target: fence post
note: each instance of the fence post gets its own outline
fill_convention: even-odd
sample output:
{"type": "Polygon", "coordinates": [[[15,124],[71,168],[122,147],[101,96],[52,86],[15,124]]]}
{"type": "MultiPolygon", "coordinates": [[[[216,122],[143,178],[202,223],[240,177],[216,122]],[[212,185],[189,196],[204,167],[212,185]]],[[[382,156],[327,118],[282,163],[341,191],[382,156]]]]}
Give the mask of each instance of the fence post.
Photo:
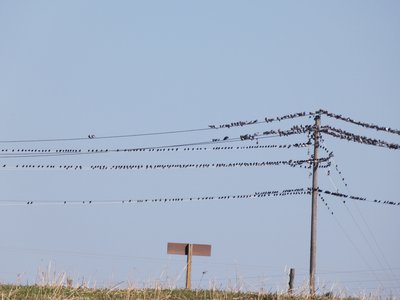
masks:
{"type": "Polygon", "coordinates": [[[186,277],[186,289],[191,289],[191,274],[192,260],[193,248],[193,244],[188,244],[187,247],[187,260],[186,277]]]}
{"type": "Polygon", "coordinates": [[[293,294],[293,289],[295,273],[295,269],[293,268],[291,268],[289,274],[289,285],[288,294],[291,295],[293,294]]]}

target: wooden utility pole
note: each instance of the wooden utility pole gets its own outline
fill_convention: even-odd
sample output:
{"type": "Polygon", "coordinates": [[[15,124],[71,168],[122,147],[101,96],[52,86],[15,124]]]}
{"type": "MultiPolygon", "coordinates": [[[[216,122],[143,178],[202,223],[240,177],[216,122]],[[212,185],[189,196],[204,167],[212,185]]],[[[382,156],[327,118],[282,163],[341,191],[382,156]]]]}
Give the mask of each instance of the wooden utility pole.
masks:
{"type": "Polygon", "coordinates": [[[317,226],[317,208],[318,186],[318,159],[319,137],[320,121],[320,117],[318,114],[315,118],[314,133],[314,145],[313,168],[312,191],[312,200],[311,223],[311,228],[310,251],[310,267],[309,282],[310,296],[313,297],[315,296],[315,281],[316,259],[316,248],[317,226]]]}
{"type": "Polygon", "coordinates": [[[186,289],[191,289],[191,276],[192,262],[193,248],[193,244],[188,244],[187,247],[187,260],[186,277],[186,289]]]}

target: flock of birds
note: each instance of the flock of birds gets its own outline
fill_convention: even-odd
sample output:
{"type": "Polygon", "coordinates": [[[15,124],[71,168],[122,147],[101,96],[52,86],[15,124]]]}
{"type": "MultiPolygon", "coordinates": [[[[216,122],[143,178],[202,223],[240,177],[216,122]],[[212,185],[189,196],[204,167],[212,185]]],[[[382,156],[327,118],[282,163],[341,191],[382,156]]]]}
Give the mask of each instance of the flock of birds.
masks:
{"type": "MultiPolygon", "coordinates": [[[[311,168],[314,159],[304,159],[302,160],[286,160],[272,161],[250,162],[215,163],[182,164],[131,164],[109,165],[92,165],[88,166],[80,165],[66,165],[44,164],[20,164],[14,165],[4,164],[0,165],[1,168],[10,170],[27,169],[36,169],[73,170],[154,170],[177,169],[188,169],[193,168],[197,169],[214,168],[226,168],[249,167],[283,166],[311,168]]],[[[319,168],[326,168],[330,166],[330,161],[329,161],[332,155],[318,159],[319,168]]]]}
{"type": "Polygon", "coordinates": [[[328,210],[329,212],[330,210],[331,215],[334,215],[334,213],[327,202],[323,196],[319,193],[318,195],[321,200],[325,206],[328,210]]]}
{"type": "MultiPolygon", "coordinates": [[[[293,189],[287,189],[279,191],[278,190],[274,190],[259,192],[248,194],[224,195],[216,196],[188,197],[161,198],[118,200],[103,200],[95,201],[97,200],[81,201],[61,201],[57,202],[39,201],[18,202],[13,201],[13,204],[19,205],[24,204],[30,205],[35,204],[85,204],[118,203],[160,203],[173,202],[194,201],[217,200],[251,199],[270,197],[299,196],[297,195],[311,195],[312,191],[312,188],[295,188],[293,189]]],[[[348,199],[359,201],[366,201],[383,204],[390,205],[400,206],[400,202],[375,200],[369,200],[364,197],[355,196],[327,190],[317,189],[317,191],[325,205],[328,206],[323,195],[330,195],[336,197],[345,199],[343,203],[348,199]]],[[[5,204],[3,201],[1,204],[5,204]]]]}
{"type": "MultiPolygon", "coordinates": [[[[372,200],[368,200],[368,199],[364,197],[354,196],[348,195],[343,193],[335,192],[327,190],[318,189],[318,192],[342,198],[347,199],[362,201],[367,201],[384,204],[393,205],[400,205],[400,200],[399,202],[389,201],[375,200],[377,199],[372,200]]],[[[345,203],[345,200],[342,201],[345,203]]]]}
{"type": "Polygon", "coordinates": [[[280,130],[282,129],[275,130],[271,130],[265,131],[261,133],[248,134],[240,135],[240,139],[241,141],[250,140],[254,140],[259,138],[263,136],[265,137],[268,136],[274,136],[285,137],[298,134],[309,133],[313,131],[314,126],[310,125],[294,125],[296,126],[292,126],[289,130],[280,130]]]}
{"type": "Polygon", "coordinates": [[[284,144],[253,145],[241,146],[225,146],[203,147],[165,147],[161,146],[155,147],[128,148],[122,149],[86,149],[88,150],[80,149],[26,149],[4,148],[0,150],[0,155],[18,155],[41,154],[92,154],[101,153],[124,152],[176,152],[181,151],[185,152],[192,151],[212,151],[235,150],[264,149],[280,149],[301,148],[307,147],[311,146],[311,141],[302,143],[284,144]]]}
{"type": "Polygon", "coordinates": [[[370,138],[363,136],[357,135],[344,130],[335,128],[330,126],[322,126],[320,129],[321,132],[332,136],[341,139],[345,140],[359,143],[369,145],[388,148],[397,150],[400,149],[400,144],[390,143],[382,140],[370,138]]]}
{"type": "Polygon", "coordinates": [[[209,125],[209,128],[215,129],[236,127],[256,124],[263,123],[269,123],[278,121],[282,121],[301,117],[310,116],[308,117],[315,116],[319,116],[324,115],[328,117],[343,121],[366,128],[395,134],[400,135],[400,130],[365,122],[357,121],[349,117],[344,116],[339,114],[335,114],[323,109],[320,109],[313,112],[302,112],[284,115],[284,116],[269,118],[271,117],[265,117],[263,121],[254,120],[250,121],[242,121],[234,122],[218,125],[209,125]]]}
{"type": "Polygon", "coordinates": [[[250,199],[272,197],[284,196],[297,195],[309,194],[310,192],[303,188],[298,189],[288,189],[281,191],[276,191],[258,192],[250,194],[223,195],[217,196],[186,197],[172,198],[131,199],[127,200],[108,200],[98,201],[94,200],[84,201],[63,201],[57,202],[35,201],[29,201],[25,203],[20,202],[16,204],[25,204],[29,205],[36,204],[84,204],[119,203],[123,204],[128,203],[158,203],[175,202],[194,201],[217,200],[250,199]]]}
{"type": "Polygon", "coordinates": [[[391,128],[389,127],[380,126],[370,123],[363,122],[357,121],[351,118],[342,116],[343,115],[331,113],[325,110],[320,109],[313,114],[316,115],[325,115],[329,117],[333,118],[357,125],[365,128],[377,130],[378,131],[382,131],[395,134],[400,135],[400,130],[391,128]]]}
{"type": "Polygon", "coordinates": [[[230,128],[235,127],[242,127],[242,126],[258,124],[263,123],[269,123],[277,121],[280,121],[302,117],[315,114],[311,112],[307,113],[305,112],[302,112],[298,113],[290,114],[279,117],[270,118],[266,117],[263,121],[254,120],[248,121],[240,121],[217,125],[209,125],[209,128],[214,129],[230,128]]]}
{"type": "MultiPolygon", "coordinates": [[[[120,152],[166,152],[189,151],[205,151],[261,149],[269,148],[282,149],[309,147],[313,144],[313,133],[316,129],[315,125],[294,125],[288,130],[268,130],[261,133],[243,134],[236,138],[229,138],[229,136],[201,143],[196,143],[197,147],[187,144],[170,146],[143,147],[120,149],[58,149],[6,148],[0,150],[0,158],[19,157],[30,157],[29,155],[37,155],[32,157],[42,157],[47,155],[90,154],[120,152]],[[258,139],[269,137],[285,137],[297,134],[307,134],[309,140],[305,143],[258,145],[258,139]],[[235,146],[221,146],[203,147],[198,144],[208,144],[243,141],[252,141],[256,139],[257,145],[235,146]]],[[[180,164],[134,164],[92,165],[88,166],[78,165],[34,164],[18,164],[14,165],[2,164],[0,168],[7,169],[41,169],[74,170],[149,170],[182,169],[194,168],[198,169],[211,168],[263,167],[268,166],[279,166],[284,165],[311,169],[314,162],[318,163],[318,168],[329,168],[328,175],[329,175],[333,153],[318,142],[318,147],[325,151],[328,156],[315,160],[312,155],[310,159],[251,162],[180,164]]],[[[303,112],[272,118],[265,118],[261,120],[241,121],[217,125],[209,125],[207,129],[219,129],[245,126],[263,123],[269,123],[304,117],[316,117],[322,115],[366,128],[389,133],[400,135],[400,130],[358,121],[320,109],[314,112],[303,112]]],[[[321,126],[319,130],[321,134],[321,143],[323,133],[337,138],[358,143],[398,150],[400,145],[380,140],[354,134],[350,132],[330,126],[321,126]]],[[[308,194],[312,193],[310,189],[291,189],[293,190],[273,191],[242,195],[241,199],[246,198],[308,194]]],[[[318,193],[352,200],[367,201],[367,198],[346,195],[338,191],[334,192],[318,189],[318,193]]],[[[223,196],[219,197],[201,197],[196,200],[225,199],[236,198],[240,196],[223,196]]],[[[374,200],[373,202],[400,206],[400,202],[374,200]]],[[[136,202],[160,202],[161,199],[134,200],[136,202]]],[[[185,198],[165,198],[164,202],[181,201],[185,198]]],[[[88,139],[93,140],[98,138],[93,134],[89,134],[88,139]]],[[[345,185],[345,181],[336,165],[335,167],[345,185]]],[[[183,130],[178,132],[196,131],[194,130],[183,130]]],[[[168,132],[151,134],[168,134],[168,132]]],[[[30,200],[27,204],[34,204],[30,200]]]]}

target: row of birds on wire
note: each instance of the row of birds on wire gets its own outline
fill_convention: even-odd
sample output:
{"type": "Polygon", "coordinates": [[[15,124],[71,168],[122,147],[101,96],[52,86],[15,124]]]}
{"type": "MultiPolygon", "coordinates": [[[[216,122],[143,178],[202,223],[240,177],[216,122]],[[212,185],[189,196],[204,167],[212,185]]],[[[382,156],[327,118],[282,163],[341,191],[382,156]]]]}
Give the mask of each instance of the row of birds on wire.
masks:
{"type": "MultiPolygon", "coordinates": [[[[73,155],[88,154],[111,153],[138,152],[173,152],[182,151],[186,152],[191,151],[211,151],[234,150],[265,149],[283,149],[308,147],[312,145],[312,139],[315,137],[309,135],[315,130],[315,125],[296,125],[287,130],[271,130],[260,133],[246,134],[242,135],[238,138],[230,138],[227,136],[221,139],[213,139],[209,141],[195,143],[175,145],[164,145],[160,146],[108,149],[69,149],[71,148],[62,149],[58,148],[54,149],[15,148],[6,148],[0,149],[0,158],[14,158],[20,156],[33,157],[46,156],[73,155]],[[308,141],[301,143],[275,145],[259,145],[258,140],[264,138],[274,136],[284,137],[296,134],[308,133],[308,141]],[[240,141],[254,140],[258,141],[256,145],[238,146],[229,146],[199,147],[202,145],[213,144],[223,142],[237,142],[240,141]]],[[[358,143],[398,150],[400,149],[400,145],[395,143],[390,143],[382,140],[370,138],[354,134],[347,131],[329,126],[320,126],[319,132],[341,139],[358,143]]]]}
{"type": "MultiPolygon", "coordinates": [[[[136,199],[118,200],[99,200],[67,201],[31,201],[9,200],[1,201],[0,205],[28,205],[39,204],[43,205],[68,204],[115,204],[144,203],[164,203],[192,201],[219,200],[252,199],[271,197],[299,196],[302,195],[311,195],[313,188],[292,188],[278,191],[276,190],[271,190],[245,194],[228,195],[210,196],[192,197],[150,198],[136,199]]],[[[370,200],[364,197],[355,196],[332,191],[320,189],[318,187],[317,192],[323,198],[323,194],[341,198],[344,203],[347,199],[359,201],[366,201],[380,204],[400,206],[400,202],[374,200],[370,200]]]]}
{"type": "Polygon", "coordinates": [[[248,121],[238,121],[216,125],[208,125],[208,127],[195,129],[188,129],[171,131],[153,132],[104,136],[98,136],[92,133],[88,134],[87,137],[62,138],[46,139],[36,139],[14,140],[0,140],[0,143],[12,143],[35,142],[69,141],[78,140],[83,140],[90,139],[88,140],[104,139],[121,138],[145,136],[157,135],[174,134],[210,130],[231,128],[236,127],[240,127],[264,123],[278,122],[303,117],[309,116],[309,117],[325,115],[325,116],[363,127],[364,128],[400,135],[400,130],[391,128],[386,126],[380,126],[372,123],[357,121],[351,118],[339,114],[335,114],[323,109],[320,109],[313,112],[301,112],[289,114],[277,117],[266,117],[262,120],[255,119],[248,121]]]}
{"type": "Polygon", "coordinates": [[[318,189],[318,193],[321,193],[337,197],[345,199],[343,201],[343,203],[346,203],[346,199],[361,201],[365,201],[377,203],[382,204],[393,205],[400,206],[400,202],[379,200],[375,199],[374,200],[370,200],[365,197],[363,197],[348,195],[346,194],[333,191],[318,189]]]}
{"type": "Polygon", "coordinates": [[[322,202],[325,206],[327,210],[332,214],[330,215],[334,215],[334,213],[330,206],[323,196],[319,193],[318,195],[322,202]]]}
{"type": "MultiPolygon", "coordinates": [[[[339,168],[338,164],[334,163],[335,170],[341,180],[342,184],[347,188],[348,188],[348,184],[342,174],[342,172],[339,168]]],[[[329,211],[331,215],[335,215],[331,207],[328,203],[328,202],[325,198],[321,193],[318,193],[319,198],[325,206],[325,208],[329,211]]],[[[319,149],[323,150],[326,154],[331,154],[333,159],[333,151],[331,151],[322,143],[324,143],[324,139],[321,135],[320,138],[320,142],[322,142],[318,145],[319,149]]],[[[327,177],[331,176],[331,168],[329,168],[327,172],[327,177]]],[[[336,186],[336,192],[339,193],[339,190],[336,186]]]]}
{"type": "MultiPolygon", "coordinates": [[[[339,165],[336,163],[333,164],[334,166],[336,171],[342,182],[347,189],[348,185],[348,184],[343,176],[342,172],[343,171],[339,170],[339,165]]],[[[329,150],[325,145],[321,144],[319,144],[318,147],[319,149],[323,150],[326,154],[330,156],[331,160],[334,156],[334,155],[333,151],[329,150]]],[[[331,174],[330,167],[328,171],[327,170],[327,175],[330,176],[331,174]]],[[[321,140],[323,143],[323,139],[321,136],[321,140]]],[[[332,165],[332,159],[331,161],[331,165],[332,165]]]]}
{"type": "Polygon", "coordinates": [[[53,156],[90,154],[109,153],[140,152],[152,152],[203,151],[241,150],[258,149],[280,149],[301,148],[311,146],[311,138],[306,142],[287,144],[259,145],[257,141],[271,136],[282,137],[309,132],[311,127],[309,126],[296,125],[289,130],[272,130],[261,133],[248,134],[242,135],[238,138],[230,138],[227,136],[221,139],[213,139],[210,141],[172,145],[166,145],[146,147],[140,147],[117,149],[90,149],[86,150],[80,149],[50,149],[14,148],[4,148],[0,150],[0,158],[15,158],[20,155],[26,157],[53,156]],[[247,141],[248,140],[256,140],[257,145],[237,146],[198,147],[202,145],[208,145],[224,143],[229,143],[243,141],[247,141]]]}
{"type": "Polygon", "coordinates": [[[323,126],[320,128],[320,132],[323,133],[327,134],[336,138],[337,138],[358,143],[363,144],[375,146],[382,147],[390,149],[399,150],[400,148],[400,144],[392,143],[387,142],[379,139],[367,138],[369,137],[354,134],[344,130],[335,128],[330,126],[323,126]]]}
{"type": "Polygon", "coordinates": [[[45,149],[7,148],[0,149],[0,157],[6,158],[9,156],[24,156],[32,154],[44,155],[61,154],[90,154],[113,153],[147,152],[153,153],[170,152],[208,151],[242,150],[261,149],[279,149],[302,148],[312,146],[311,141],[306,142],[289,144],[275,144],[239,146],[225,146],[203,147],[175,147],[163,146],[149,147],[127,148],[105,149],[77,149],[67,148],[45,149]]]}
{"type": "Polygon", "coordinates": [[[275,190],[265,192],[257,193],[253,193],[230,195],[188,197],[156,198],[131,199],[125,200],[100,200],[66,201],[11,201],[13,200],[5,201],[1,201],[0,204],[7,205],[21,205],[26,204],[30,205],[35,204],[95,204],[115,204],[119,203],[123,204],[128,203],[156,203],[179,202],[194,201],[217,200],[224,200],[247,199],[253,199],[258,198],[301,195],[310,194],[309,189],[301,188],[297,188],[295,189],[287,189],[279,191],[275,190]]]}
{"type": "Polygon", "coordinates": [[[390,133],[400,135],[400,130],[391,128],[386,126],[380,126],[372,123],[357,121],[349,117],[344,116],[340,114],[335,114],[323,109],[319,109],[314,112],[302,112],[284,115],[279,117],[265,117],[264,120],[258,121],[259,120],[247,121],[243,121],[233,122],[225,124],[215,125],[209,125],[209,127],[214,129],[227,128],[249,125],[264,123],[270,123],[278,121],[278,122],[286,120],[309,116],[308,117],[325,115],[325,116],[346,122],[363,127],[369,129],[373,129],[377,131],[381,131],[390,133]]]}
{"type": "MultiPolygon", "coordinates": [[[[296,125],[287,130],[270,130],[260,133],[244,134],[232,139],[227,136],[205,142],[211,144],[255,140],[257,144],[248,146],[191,147],[187,145],[152,147],[142,147],[126,149],[89,149],[85,151],[81,149],[58,149],[54,150],[48,149],[2,149],[0,155],[19,154],[59,154],[82,153],[127,152],[158,152],[219,150],[262,149],[268,148],[281,149],[308,147],[312,145],[312,134],[316,129],[315,125],[296,125]],[[275,136],[284,137],[306,133],[310,139],[305,143],[301,143],[277,145],[258,145],[258,140],[263,138],[275,136]]],[[[96,170],[129,170],[150,169],[148,170],[183,168],[210,168],[255,167],[285,165],[297,167],[311,168],[314,161],[313,158],[306,160],[291,160],[270,162],[254,162],[207,164],[176,164],[142,165],[94,165],[87,167],[80,165],[16,165],[13,169],[50,169],[81,170],[85,169],[96,170]]],[[[253,198],[311,194],[313,189],[294,189],[279,191],[269,191],[251,194],[182,198],[167,198],[112,201],[64,201],[63,204],[78,203],[86,204],[99,203],[133,203],[178,202],[184,201],[203,200],[248,199],[253,198]]],[[[389,127],[380,126],[370,123],[361,122],[323,110],[314,112],[290,114],[274,118],[266,118],[262,121],[255,120],[234,122],[229,124],[211,125],[207,129],[218,129],[274,122],[308,116],[310,117],[323,115],[367,128],[400,135],[400,131],[389,127]]],[[[400,145],[359,135],[329,126],[320,126],[319,131],[324,134],[337,138],[358,143],[398,150],[400,145]]],[[[375,200],[369,200],[364,197],[354,196],[336,191],[323,190],[318,188],[317,191],[325,205],[330,209],[323,195],[327,195],[339,198],[345,203],[347,199],[359,201],[367,201],[381,204],[400,205],[400,202],[375,200]]],[[[318,144],[329,156],[318,160],[320,168],[330,168],[333,155],[327,148],[318,144]]],[[[150,133],[120,136],[99,137],[107,138],[176,133],[192,131],[197,131],[196,130],[183,130],[172,132],[150,133]]],[[[21,204],[57,204],[41,201],[29,201],[21,204]]],[[[345,185],[347,185],[336,163],[335,168],[345,185]]],[[[87,136],[90,140],[98,138],[93,133],[87,136]]],[[[3,169],[9,169],[10,165],[3,165],[3,169]]],[[[12,202],[7,204],[16,204],[12,202]]]]}
{"type": "Polygon", "coordinates": [[[381,131],[390,133],[398,135],[400,135],[400,130],[398,129],[394,129],[389,127],[376,125],[374,124],[365,122],[357,121],[349,117],[346,117],[339,114],[335,114],[330,112],[326,110],[320,109],[315,112],[314,115],[323,115],[350,123],[366,128],[371,129],[373,129],[377,131],[381,131]]]}
{"type": "MultiPolygon", "coordinates": [[[[315,159],[291,160],[249,162],[214,163],[180,164],[131,164],[109,165],[92,165],[88,166],[82,165],[67,165],[45,164],[19,164],[15,165],[5,164],[0,165],[0,169],[7,170],[19,170],[34,169],[39,170],[43,169],[56,170],[101,170],[99,171],[108,170],[155,170],[178,169],[187,169],[226,168],[251,167],[284,166],[309,168],[311,168],[315,159]]],[[[331,164],[330,159],[332,155],[320,158],[317,160],[319,168],[328,168],[331,164]]]]}
{"type": "Polygon", "coordinates": [[[54,138],[38,139],[26,139],[4,140],[0,140],[0,143],[22,143],[45,142],[50,142],[73,141],[91,140],[108,139],[113,139],[135,137],[176,134],[219,129],[228,128],[239,127],[258,124],[265,123],[270,123],[276,121],[280,121],[292,119],[309,115],[313,115],[314,113],[301,112],[301,113],[290,114],[279,117],[273,118],[268,118],[266,117],[264,121],[255,120],[247,121],[240,121],[234,122],[218,125],[208,125],[208,127],[191,129],[176,130],[168,131],[150,132],[140,133],[126,134],[103,136],[99,136],[93,133],[89,133],[86,137],[54,138]]]}

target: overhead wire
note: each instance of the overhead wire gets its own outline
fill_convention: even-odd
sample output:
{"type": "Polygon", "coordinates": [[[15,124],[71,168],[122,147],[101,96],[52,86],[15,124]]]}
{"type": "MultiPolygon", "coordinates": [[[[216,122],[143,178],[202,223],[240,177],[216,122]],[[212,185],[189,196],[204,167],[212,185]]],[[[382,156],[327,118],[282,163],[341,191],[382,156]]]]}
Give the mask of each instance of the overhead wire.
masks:
{"type": "MultiPolygon", "coordinates": [[[[129,170],[133,171],[142,170],[159,170],[182,169],[194,169],[217,168],[257,167],[276,166],[286,165],[292,167],[298,167],[311,168],[312,159],[305,159],[297,160],[289,159],[291,160],[267,161],[239,162],[234,162],[226,163],[222,162],[214,163],[188,163],[166,164],[115,164],[111,165],[101,164],[88,166],[75,164],[55,165],[57,164],[31,164],[27,163],[14,165],[2,164],[0,166],[0,170],[25,170],[29,169],[42,170],[65,170],[83,171],[81,170],[90,171],[103,171],[107,170],[111,171],[116,170],[129,170]]],[[[329,160],[330,156],[319,158],[320,168],[328,168],[330,164],[329,160]]]]}
{"type": "MultiPolygon", "coordinates": [[[[369,225],[356,202],[355,205],[356,209],[362,220],[367,229],[367,231],[371,237],[373,241],[375,246],[378,250],[379,254],[381,255],[386,266],[389,270],[393,278],[400,283],[396,275],[391,268],[390,264],[388,262],[387,258],[376,239],[376,238],[369,225]]],[[[383,264],[374,250],[369,240],[351,212],[348,206],[344,203],[343,203],[351,216],[357,227],[361,233],[369,247],[371,251],[377,260],[379,264],[380,264],[382,268],[384,264],[383,264]]],[[[335,167],[335,170],[345,188],[350,194],[350,190],[348,184],[343,176],[342,172],[339,168],[338,164],[334,161],[334,155],[332,155],[332,161],[335,167]]],[[[332,153],[324,145],[323,150],[327,153],[332,153]]],[[[333,185],[334,184],[331,178],[330,174],[327,175],[333,185]]],[[[340,190],[336,187],[335,187],[338,192],[340,190]]]]}
{"type": "Polygon", "coordinates": [[[346,194],[327,190],[318,189],[318,192],[344,199],[346,199],[341,201],[347,202],[346,201],[347,199],[359,201],[370,202],[380,204],[391,205],[396,206],[400,206],[400,201],[398,202],[393,201],[381,200],[373,199],[375,200],[368,199],[364,197],[351,195],[346,194]]]}
{"type": "Polygon", "coordinates": [[[370,123],[365,122],[357,121],[349,117],[346,117],[339,114],[335,114],[325,110],[321,109],[317,111],[316,110],[315,114],[323,115],[350,123],[363,127],[363,128],[374,129],[378,131],[381,131],[398,135],[400,135],[400,130],[398,129],[394,129],[386,126],[382,126],[370,123]]]}
{"type": "MultiPolygon", "coordinates": [[[[13,158],[36,157],[46,157],[56,155],[79,155],[112,153],[147,152],[153,153],[170,152],[208,151],[240,150],[265,149],[284,149],[308,147],[310,141],[306,142],[287,144],[266,144],[262,145],[258,144],[245,146],[226,146],[200,147],[199,143],[194,144],[174,145],[167,145],[144,147],[122,148],[116,148],[112,149],[104,148],[89,149],[85,150],[81,148],[74,148],[42,149],[8,148],[0,150],[0,158],[13,158]]],[[[217,142],[219,143],[227,143],[232,142],[231,140],[217,142]]],[[[263,139],[268,137],[261,137],[258,139],[263,139]]],[[[216,142],[212,142],[212,144],[218,144],[216,142]]]]}
{"type": "MultiPolygon", "coordinates": [[[[361,250],[357,247],[343,226],[339,221],[337,217],[334,216],[334,212],[331,209],[324,197],[320,194],[319,195],[319,196],[322,201],[330,212],[333,217],[334,217],[335,221],[346,237],[351,243],[354,248],[363,261],[369,268],[371,269],[367,271],[375,278],[373,281],[378,281],[382,286],[382,279],[378,277],[375,271],[373,271],[367,262],[368,260],[361,254],[361,250]]],[[[366,237],[349,209],[345,203],[344,203],[353,220],[357,226],[359,230],[364,237],[364,239],[367,243],[370,249],[380,265],[383,271],[384,269],[383,265],[370,244],[368,239],[366,237]]],[[[396,277],[393,277],[395,278],[390,280],[398,281],[396,277]]],[[[392,270],[390,270],[390,266],[389,265],[389,270],[394,274],[392,270]]]]}
{"type": "MultiPolygon", "coordinates": [[[[358,222],[348,206],[344,200],[343,204],[345,207],[356,227],[361,234],[368,247],[378,263],[383,270],[384,266],[381,260],[375,251],[366,235],[358,222]]],[[[342,172],[338,170],[338,166],[335,162],[335,169],[340,177],[341,181],[349,191],[348,186],[344,179],[343,175],[342,177],[342,172]]],[[[331,175],[329,171],[328,170],[327,176],[337,192],[339,192],[339,188],[335,185],[331,177],[331,175]]],[[[332,151],[329,151],[327,147],[325,146],[320,146],[324,151],[328,153],[332,153],[332,151]]],[[[357,203],[357,201],[355,204],[358,209],[357,203]]],[[[332,155],[332,161],[333,159],[333,155],[332,155]]],[[[375,238],[373,235],[371,237],[375,238]]],[[[323,199],[322,195],[321,198],[323,199]]]]}
{"type": "MultiPolygon", "coordinates": [[[[334,219],[336,223],[349,241],[358,254],[359,256],[367,267],[367,268],[371,270],[373,269],[359,248],[354,241],[350,236],[343,226],[339,221],[336,216],[333,213],[331,214],[334,219]]],[[[383,286],[383,285],[380,278],[374,273],[376,272],[371,271],[370,273],[375,279],[377,281],[383,286]]],[[[322,196],[320,192],[319,195],[324,202],[325,202],[325,200],[323,196],[322,196]]]]}
{"type": "Polygon", "coordinates": [[[310,194],[310,191],[306,188],[289,188],[291,189],[278,190],[274,190],[250,193],[242,194],[230,194],[214,196],[205,196],[183,197],[172,197],[148,198],[113,200],[67,200],[61,201],[25,200],[0,200],[0,206],[7,205],[7,206],[12,205],[56,205],[79,204],[84,204],[88,205],[95,204],[127,204],[150,203],[163,203],[186,202],[214,200],[224,200],[247,199],[253,199],[271,197],[280,197],[289,196],[310,194]]]}
{"type": "MultiPolygon", "coordinates": [[[[138,147],[129,149],[129,148],[121,152],[126,152],[143,151],[155,149],[166,149],[175,150],[178,148],[186,147],[188,152],[191,147],[218,144],[241,142],[249,140],[259,140],[268,138],[283,137],[304,133],[311,129],[307,126],[300,125],[296,125],[287,130],[272,130],[261,133],[248,134],[240,136],[239,138],[230,138],[226,136],[221,139],[214,139],[210,141],[195,142],[191,143],[186,143],[167,145],[156,146],[138,147]]],[[[33,150],[34,154],[24,153],[27,155],[20,155],[17,148],[17,152],[7,149],[2,149],[0,157],[3,158],[31,157],[41,157],[45,155],[52,157],[60,156],[81,155],[101,154],[111,152],[119,152],[119,148],[114,151],[107,149],[91,149],[95,151],[79,152],[79,149],[74,149],[75,151],[71,151],[72,149],[65,149],[67,150],[56,153],[50,153],[43,148],[44,152],[34,151],[40,149],[22,149],[25,150],[33,150]],[[18,152],[18,155],[14,154],[18,152]]]]}
{"type": "Polygon", "coordinates": [[[33,139],[0,140],[0,143],[29,143],[54,142],[77,141],[99,140],[106,139],[116,139],[125,138],[140,137],[149,136],[168,135],[175,134],[196,132],[207,131],[226,128],[241,127],[251,125],[267,123],[297,118],[307,116],[313,113],[305,112],[298,113],[290,114],[278,117],[270,118],[267,117],[260,121],[256,119],[251,121],[238,121],[216,125],[208,125],[208,127],[189,129],[178,130],[137,133],[128,134],[112,135],[98,136],[94,134],[90,134],[86,137],[55,138],[33,139]]]}
{"type": "Polygon", "coordinates": [[[353,142],[367,145],[374,146],[382,147],[395,150],[399,150],[400,148],[400,144],[392,143],[378,139],[375,139],[364,136],[354,134],[350,132],[330,126],[321,126],[320,131],[333,137],[353,142]]]}
{"type": "Polygon", "coordinates": [[[140,133],[120,135],[97,136],[90,134],[86,137],[57,138],[37,139],[29,139],[7,140],[0,140],[0,143],[29,143],[54,142],[77,141],[99,140],[108,139],[118,139],[123,138],[140,137],[149,136],[166,135],[184,133],[196,132],[205,131],[211,130],[211,128],[198,128],[196,129],[177,130],[171,131],[164,131],[144,133],[140,133]]]}

